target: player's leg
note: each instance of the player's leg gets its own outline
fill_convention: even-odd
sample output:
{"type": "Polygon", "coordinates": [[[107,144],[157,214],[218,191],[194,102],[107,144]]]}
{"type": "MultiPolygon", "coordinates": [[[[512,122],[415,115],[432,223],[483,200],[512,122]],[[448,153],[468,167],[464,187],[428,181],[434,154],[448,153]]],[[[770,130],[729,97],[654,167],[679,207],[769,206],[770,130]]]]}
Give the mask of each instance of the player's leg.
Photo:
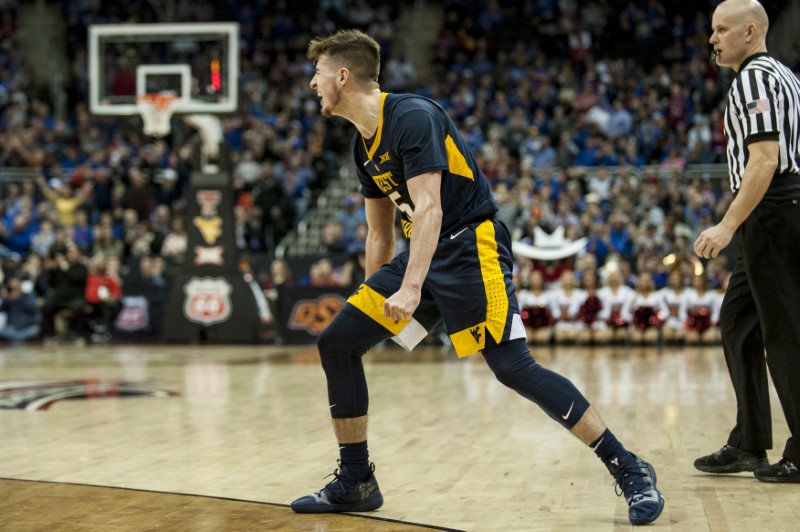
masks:
{"type": "Polygon", "coordinates": [[[489,366],[501,382],[540,407],[552,418],[570,431],[593,450],[614,477],[626,498],[629,508],[629,520],[634,524],[647,524],[656,520],[663,510],[664,500],[656,485],[656,473],[651,465],[626,449],[608,428],[580,391],[568,379],[538,364],[523,341],[513,340],[484,350],[483,355],[489,366]]]}
{"type": "Polygon", "coordinates": [[[362,358],[368,349],[391,335],[388,331],[367,317],[348,303],[318,338],[318,348],[328,387],[328,399],[335,433],[339,449],[339,467],[334,473],[334,480],[317,492],[297,499],[290,505],[295,512],[313,513],[374,510],[382,505],[383,500],[369,460],[367,441],[367,428],[368,393],[362,358]]]}
{"type": "Polygon", "coordinates": [[[405,263],[402,256],[377,272],[349,298],[345,306],[318,338],[320,357],[327,381],[329,405],[340,454],[339,467],[334,473],[334,480],[318,492],[298,499],[292,503],[292,510],[303,513],[313,513],[374,510],[382,505],[383,499],[373,472],[375,467],[370,463],[367,441],[367,416],[369,400],[362,359],[369,348],[395,335],[412,343],[414,338],[420,338],[438,322],[438,311],[432,314],[433,302],[424,299],[411,321],[396,324],[383,316],[383,301],[399,288],[405,263]]]}
{"type": "Polygon", "coordinates": [[[615,478],[626,497],[629,507],[629,519],[634,525],[653,522],[663,510],[664,500],[655,485],[656,477],[652,466],[627,451],[608,429],[583,395],[568,379],[538,364],[531,354],[526,343],[513,285],[510,235],[502,224],[485,222],[466,234],[462,244],[450,243],[445,245],[462,247],[458,253],[445,253],[450,257],[478,257],[473,267],[479,271],[469,273],[470,265],[433,263],[429,274],[430,290],[440,309],[449,331],[457,352],[461,356],[467,356],[477,347],[500,382],[541,407],[550,416],[593,448],[615,478]],[[456,285],[451,287],[452,280],[439,271],[445,265],[448,272],[460,272],[456,285]]]}

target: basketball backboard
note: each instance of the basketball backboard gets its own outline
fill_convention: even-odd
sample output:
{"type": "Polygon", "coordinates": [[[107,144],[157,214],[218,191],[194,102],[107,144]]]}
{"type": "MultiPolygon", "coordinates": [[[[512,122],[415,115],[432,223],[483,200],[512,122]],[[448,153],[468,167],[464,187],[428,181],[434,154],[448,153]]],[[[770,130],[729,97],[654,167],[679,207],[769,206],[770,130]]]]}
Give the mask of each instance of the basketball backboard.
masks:
{"type": "Polygon", "coordinates": [[[237,23],[127,24],[93,25],[89,27],[89,58],[90,112],[100,115],[134,115],[142,112],[137,102],[148,94],[167,93],[176,95],[173,112],[193,114],[211,114],[232,112],[237,109],[239,72],[239,27],[237,23]]]}

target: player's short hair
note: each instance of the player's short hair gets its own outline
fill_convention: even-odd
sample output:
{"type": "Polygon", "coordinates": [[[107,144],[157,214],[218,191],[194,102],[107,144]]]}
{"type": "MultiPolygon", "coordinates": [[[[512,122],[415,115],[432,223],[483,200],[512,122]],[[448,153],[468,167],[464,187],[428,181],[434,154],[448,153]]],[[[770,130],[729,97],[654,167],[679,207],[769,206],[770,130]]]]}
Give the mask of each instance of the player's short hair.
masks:
{"type": "Polygon", "coordinates": [[[372,81],[377,81],[380,71],[380,45],[373,39],[359,30],[343,30],[324,38],[311,40],[308,47],[307,56],[312,62],[316,63],[323,54],[338,61],[351,72],[357,81],[361,83],[372,81]]]}

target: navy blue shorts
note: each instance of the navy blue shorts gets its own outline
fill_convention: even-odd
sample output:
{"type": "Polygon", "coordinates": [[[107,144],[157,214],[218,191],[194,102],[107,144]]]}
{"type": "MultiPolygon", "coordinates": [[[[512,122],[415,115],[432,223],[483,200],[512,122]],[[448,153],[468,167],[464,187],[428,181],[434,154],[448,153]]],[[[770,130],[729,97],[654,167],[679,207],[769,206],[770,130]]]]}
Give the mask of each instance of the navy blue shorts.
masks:
{"type": "Polygon", "coordinates": [[[374,274],[348,299],[348,303],[388,330],[399,344],[410,350],[442,319],[459,357],[464,357],[506,341],[525,337],[525,330],[520,316],[512,278],[513,264],[510,236],[505,226],[497,220],[488,220],[467,225],[440,239],[423,286],[421,302],[411,320],[396,322],[382,314],[385,300],[400,289],[408,260],[408,252],[401,253],[374,274]]]}

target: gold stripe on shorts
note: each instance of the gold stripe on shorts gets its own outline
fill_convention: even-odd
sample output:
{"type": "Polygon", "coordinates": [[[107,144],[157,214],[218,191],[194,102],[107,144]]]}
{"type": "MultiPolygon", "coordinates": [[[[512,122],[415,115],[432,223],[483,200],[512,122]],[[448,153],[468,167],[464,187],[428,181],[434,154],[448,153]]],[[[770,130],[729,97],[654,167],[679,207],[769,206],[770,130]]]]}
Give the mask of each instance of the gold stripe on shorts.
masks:
{"type": "Polygon", "coordinates": [[[410,320],[403,320],[396,323],[391,318],[384,316],[384,303],[387,298],[365,284],[362,284],[359,289],[346,301],[354,306],[395,335],[400,333],[410,320]]]}
{"type": "Polygon", "coordinates": [[[501,343],[506,323],[509,304],[504,275],[501,269],[495,234],[494,226],[491,220],[487,220],[476,228],[478,252],[487,301],[486,316],[486,328],[497,343],[501,343]]]}
{"type": "Polygon", "coordinates": [[[486,298],[486,322],[479,323],[450,335],[455,350],[459,357],[464,357],[475,353],[484,348],[486,343],[486,333],[491,334],[497,344],[502,341],[506,323],[509,305],[505,282],[505,277],[500,266],[499,255],[496,242],[494,226],[491,220],[487,220],[476,228],[476,236],[478,253],[486,298]]]}

